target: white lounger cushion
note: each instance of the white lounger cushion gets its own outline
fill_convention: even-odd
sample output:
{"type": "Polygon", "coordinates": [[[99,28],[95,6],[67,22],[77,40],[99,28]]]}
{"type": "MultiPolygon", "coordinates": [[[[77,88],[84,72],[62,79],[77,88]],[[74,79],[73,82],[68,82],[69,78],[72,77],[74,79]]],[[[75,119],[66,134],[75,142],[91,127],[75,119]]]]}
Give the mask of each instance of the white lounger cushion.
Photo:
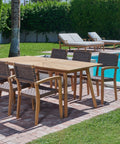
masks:
{"type": "Polygon", "coordinates": [[[101,41],[105,43],[106,44],[107,43],[112,44],[116,44],[120,43],[120,40],[102,40],[100,36],[95,32],[88,32],[88,35],[95,41],[101,41]]]}
{"type": "Polygon", "coordinates": [[[95,32],[88,32],[88,35],[95,41],[102,41],[101,37],[95,32]]]}
{"type": "Polygon", "coordinates": [[[60,32],[59,37],[62,41],[64,41],[65,44],[73,46],[80,46],[78,45],[83,46],[93,46],[100,45],[104,45],[104,42],[97,42],[83,41],[83,39],[76,33],[61,33],[60,32]]]}
{"type": "Polygon", "coordinates": [[[61,33],[63,34],[59,34],[59,38],[65,42],[65,43],[68,42],[66,43],[71,42],[83,42],[83,39],[76,33],[61,33]]]}
{"type": "Polygon", "coordinates": [[[120,43],[120,40],[103,40],[101,41],[105,43],[109,43],[114,44],[112,43],[116,44],[120,43]]]}
{"type": "Polygon", "coordinates": [[[104,42],[94,42],[85,41],[81,42],[68,42],[67,45],[76,46],[91,46],[104,45],[104,42]]]}

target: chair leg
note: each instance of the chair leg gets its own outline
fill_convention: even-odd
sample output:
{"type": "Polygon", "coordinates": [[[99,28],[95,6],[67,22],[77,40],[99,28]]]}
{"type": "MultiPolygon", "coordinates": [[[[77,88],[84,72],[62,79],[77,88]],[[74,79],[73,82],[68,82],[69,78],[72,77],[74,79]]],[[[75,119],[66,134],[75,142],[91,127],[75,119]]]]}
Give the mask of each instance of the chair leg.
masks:
{"type": "Polygon", "coordinates": [[[36,69],[36,79],[39,80],[40,80],[39,73],[38,69],[37,71],[36,69]]]}
{"type": "Polygon", "coordinates": [[[73,92],[74,90],[74,86],[73,77],[71,77],[71,88],[73,92]]]}
{"type": "Polygon", "coordinates": [[[13,95],[14,91],[13,93],[11,89],[9,91],[9,98],[8,111],[8,116],[12,115],[11,114],[12,105],[13,99],[13,95]]]}
{"type": "Polygon", "coordinates": [[[13,97],[14,105],[16,101],[15,92],[15,91],[13,91],[13,97]]]}
{"type": "Polygon", "coordinates": [[[87,79],[87,93],[89,96],[89,83],[87,79]]]}
{"type": "Polygon", "coordinates": [[[38,85],[35,85],[36,93],[36,104],[35,117],[35,125],[39,124],[38,123],[39,116],[40,106],[40,97],[38,85]]]}
{"type": "Polygon", "coordinates": [[[96,85],[97,91],[97,96],[99,96],[99,83],[100,82],[96,81],[96,85]]]}
{"type": "Polygon", "coordinates": [[[17,106],[17,115],[16,113],[17,120],[19,117],[20,110],[21,100],[21,95],[19,91],[18,93],[17,106]]]}
{"type": "MultiPolygon", "coordinates": [[[[57,89],[57,80],[55,80],[55,89],[57,89]]],[[[55,75],[58,75],[58,73],[55,73],[55,75]]]]}
{"type": "Polygon", "coordinates": [[[114,48],[115,50],[115,46],[116,46],[114,43],[114,48]]]}
{"type": "MultiPolygon", "coordinates": [[[[49,73],[49,77],[52,77],[53,73],[52,75],[52,72],[47,72],[49,73]]],[[[50,80],[50,88],[52,88],[52,80],[50,80]]]]}
{"type": "Polygon", "coordinates": [[[101,104],[105,103],[104,102],[104,72],[102,72],[101,75],[101,104]]]}
{"type": "Polygon", "coordinates": [[[1,99],[2,92],[1,90],[0,93],[0,97],[1,99]]]}
{"type": "Polygon", "coordinates": [[[63,118],[63,113],[62,100],[62,86],[61,77],[58,82],[59,90],[59,108],[60,118],[63,118]]]}
{"type": "Polygon", "coordinates": [[[32,99],[32,109],[34,112],[35,108],[35,101],[36,100],[32,99]]]}
{"type": "Polygon", "coordinates": [[[115,96],[115,100],[117,100],[117,88],[116,83],[116,79],[114,79],[114,90],[115,96]]]}
{"type": "Polygon", "coordinates": [[[76,99],[76,89],[77,77],[77,73],[75,71],[74,76],[74,99],[76,99]]]}
{"type": "Polygon", "coordinates": [[[82,98],[82,71],[80,71],[80,83],[79,96],[80,101],[82,98]]]}

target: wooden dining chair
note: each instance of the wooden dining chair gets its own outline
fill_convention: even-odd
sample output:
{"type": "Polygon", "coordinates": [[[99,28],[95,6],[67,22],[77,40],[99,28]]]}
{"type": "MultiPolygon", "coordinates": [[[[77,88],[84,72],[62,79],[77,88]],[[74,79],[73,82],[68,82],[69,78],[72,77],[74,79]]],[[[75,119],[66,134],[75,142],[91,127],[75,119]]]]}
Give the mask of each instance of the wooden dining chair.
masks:
{"type": "MultiPolygon", "coordinates": [[[[80,73],[74,73],[68,74],[68,77],[71,77],[71,83],[72,89],[74,92],[74,100],[76,97],[76,78],[80,78],[80,83],[79,94],[79,98],[81,101],[82,95],[82,81],[84,77],[82,76],[86,74],[82,72],[84,71],[80,71],[80,73]]],[[[90,62],[91,58],[91,52],[87,51],[79,50],[75,50],[73,54],[73,59],[71,59],[75,61],[90,62]]],[[[87,92],[89,95],[89,89],[88,87],[87,92]]],[[[87,83],[87,88],[88,86],[88,81],[87,83]]]]}
{"type": "MultiPolygon", "coordinates": [[[[61,49],[57,49],[53,48],[51,54],[50,58],[63,59],[67,59],[67,50],[61,49]]],[[[49,75],[49,77],[52,77],[55,72],[46,71],[40,70],[38,70],[37,75],[37,79],[40,79],[39,74],[40,73],[50,74],[49,75]]],[[[50,81],[50,88],[52,88],[52,81],[50,81]]],[[[55,83],[55,87],[57,87],[56,81],[55,83]]],[[[58,75],[58,73],[55,74],[58,75]]]]}
{"type": "MultiPolygon", "coordinates": [[[[2,91],[8,92],[9,94],[9,100],[8,111],[8,115],[11,115],[12,104],[16,103],[15,102],[15,93],[17,90],[17,85],[14,79],[15,75],[11,75],[12,71],[11,73],[11,70],[6,62],[0,61],[0,98],[1,96],[2,91]]],[[[23,88],[26,86],[22,84],[21,87],[23,88]]],[[[13,72],[13,69],[12,70],[13,72]]]]}
{"type": "Polygon", "coordinates": [[[97,96],[99,96],[99,83],[101,83],[101,104],[103,104],[104,100],[104,82],[112,81],[114,82],[114,86],[115,100],[117,100],[117,94],[116,79],[116,75],[118,67],[117,65],[118,63],[118,54],[101,53],[100,53],[99,54],[98,59],[98,63],[101,63],[102,64],[100,76],[99,73],[100,67],[97,67],[96,74],[96,76],[91,77],[92,81],[95,81],[96,82],[97,90],[97,96]],[[112,69],[114,70],[113,74],[114,72],[114,76],[112,78],[108,77],[105,77],[104,74],[106,70],[109,70],[107,69],[112,69]]]}
{"type": "Polygon", "coordinates": [[[15,63],[14,65],[15,69],[16,80],[17,82],[18,92],[17,109],[17,113],[16,115],[18,119],[19,117],[21,101],[21,96],[29,97],[33,99],[35,99],[36,103],[35,118],[35,125],[39,124],[38,123],[39,114],[40,108],[40,102],[41,98],[49,95],[54,94],[58,92],[59,94],[59,106],[60,118],[63,118],[62,100],[62,96],[61,77],[59,76],[50,77],[45,79],[39,80],[37,81],[36,77],[35,70],[34,66],[19,64],[15,63]],[[57,89],[50,88],[43,85],[41,84],[51,80],[57,80],[58,82],[59,88],[57,89]],[[28,83],[32,86],[31,87],[24,90],[21,89],[20,82],[28,83]]]}

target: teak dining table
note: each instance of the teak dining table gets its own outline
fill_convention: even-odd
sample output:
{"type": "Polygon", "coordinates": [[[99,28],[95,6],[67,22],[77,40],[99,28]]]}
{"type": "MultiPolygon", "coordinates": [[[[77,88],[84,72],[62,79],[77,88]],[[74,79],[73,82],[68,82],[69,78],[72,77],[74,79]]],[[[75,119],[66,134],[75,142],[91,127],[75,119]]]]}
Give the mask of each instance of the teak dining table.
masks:
{"type": "Polygon", "coordinates": [[[34,67],[38,70],[45,70],[45,71],[61,73],[63,74],[64,86],[64,117],[67,117],[68,115],[68,106],[67,99],[68,101],[67,81],[67,74],[70,73],[76,73],[80,71],[85,70],[87,75],[89,85],[93,102],[94,107],[95,107],[96,109],[97,105],[94,93],[92,84],[90,75],[89,68],[97,66],[99,66],[102,64],[87,62],[73,61],[60,59],[50,58],[43,57],[29,56],[19,56],[19,57],[1,58],[0,61],[3,61],[8,62],[9,65],[14,65],[14,63],[17,63],[29,65],[34,65],[34,67]]]}

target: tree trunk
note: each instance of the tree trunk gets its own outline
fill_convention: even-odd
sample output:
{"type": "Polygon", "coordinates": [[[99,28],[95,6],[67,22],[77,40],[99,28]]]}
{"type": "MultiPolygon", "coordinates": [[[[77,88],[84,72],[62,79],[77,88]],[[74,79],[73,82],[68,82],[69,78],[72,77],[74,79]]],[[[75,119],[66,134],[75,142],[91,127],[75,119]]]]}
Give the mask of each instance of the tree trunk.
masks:
{"type": "Polygon", "coordinates": [[[20,49],[19,45],[20,39],[20,0],[12,0],[11,3],[11,21],[12,25],[11,28],[12,26],[11,40],[11,44],[9,53],[9,57],[19,56],[20,54],[20,49]]]}

